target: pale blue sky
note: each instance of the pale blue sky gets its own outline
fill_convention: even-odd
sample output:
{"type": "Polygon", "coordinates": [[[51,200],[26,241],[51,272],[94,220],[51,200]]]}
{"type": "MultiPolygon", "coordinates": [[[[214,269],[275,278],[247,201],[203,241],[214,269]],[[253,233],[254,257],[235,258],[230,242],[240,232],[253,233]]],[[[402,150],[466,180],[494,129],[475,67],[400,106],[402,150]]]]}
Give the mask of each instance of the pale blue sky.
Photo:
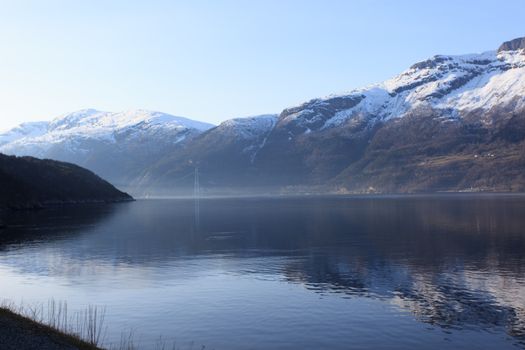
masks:
{"type": "Polygon", "coordinates": [[[487,1],[388,1],[282,0],[136,1],[84,0],[44,1],[0,0],[0,130],[24,121],[49,119],[66,112],[87,108],[115,111],[141,108],[161,111],[215,123],[234,117],[276,112],[312,98],[348,90],[384,80],[402,71],[412,64],[435,54],[462,54],[496,49],[501,42],[525,35],[523,20],[525,0],[487,1]]]}

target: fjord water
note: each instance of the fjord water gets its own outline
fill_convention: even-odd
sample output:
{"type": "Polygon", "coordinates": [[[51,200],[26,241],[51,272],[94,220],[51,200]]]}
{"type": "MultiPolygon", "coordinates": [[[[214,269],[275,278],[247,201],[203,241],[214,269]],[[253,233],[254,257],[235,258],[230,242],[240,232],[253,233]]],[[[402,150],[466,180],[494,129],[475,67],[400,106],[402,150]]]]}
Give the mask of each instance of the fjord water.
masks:
{"type": "Polygon", "coordinates": [[[525,347],[525,197],[496,195],[439,195],[427,196],[201,199],[198,206],[191,200],[141,200],[132,203],[48,209],[36,212],[11,213],[8,219],[9,228],[1,232],[0,255],[0,297],[27,304],[65,299],[70,309],[81,309],[90,304],[106,306],[107,343],[118,344],[123,332],[133,331],[136,345],[154,349],[159,336],[181,348],[232,349],[473,349],[500,349],[525,347]]]}

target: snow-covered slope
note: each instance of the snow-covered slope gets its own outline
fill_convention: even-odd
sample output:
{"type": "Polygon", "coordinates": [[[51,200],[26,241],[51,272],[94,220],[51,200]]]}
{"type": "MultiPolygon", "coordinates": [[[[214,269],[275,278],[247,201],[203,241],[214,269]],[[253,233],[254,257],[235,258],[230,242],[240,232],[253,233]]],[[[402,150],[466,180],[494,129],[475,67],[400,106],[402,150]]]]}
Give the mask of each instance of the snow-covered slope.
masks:
{"type": "Polygon", "coordinates": [[[277,121],[278,115],[276,114],[268,114],[266,115],[262,115],[247,117],[230,119],[222,123],[217,127],[217,131],[236,137],[244,139],[251,139],[262,135],[272,130],[277,121]]]}
{"type": "Polygon", "coordinates": [[[227,135],[238,144],[244,144],[242,148],[242,154],[250,156],[249,157],[251,165],[254,163],[258,153],[265,145],[269,135],[277,123],[278,118],[278,114],[269,114],[263,115],[231,119],[222,123],[216,128],[215,132],[223,135],[227,135]]]}
{"type": "Polygon", "coordinates": [[[200,132],[212,127],[213,125],[158,112],[140,110],[117,113],[103,112],[92,109],[86,109],[63,115],[56,118],[50,122],[24,123],[0,136],[0,152],[8,154],[20,155],[45,156],[46,152],[57,145],[62,144],[72,152],[78,151],[83,153],[87,150],[75,149],[81,140],[95,140],[108,143],[117,143],[122,135],[126,135],[127,141],[143,138],[147,135],[151,136],[155,135],[169,137],[168,142],[175,143],[184,140],[188,131],[200,132]]]}
{"type": "Polygon", "coordinates": [[[142,110],[138,110],[116,113],[99,111],[92,109],[86,109],[60,116],[49,122],[25,123],[5,133],[0,135],[0,152],[8,154],[18,155],[45,156],[47,151],[58,144],[64,144],[72,152],[79,151],[83,153],[87,150],[75,149],[80,140],[95,140],[110,143],[118,143],[120,136],[126,135],[127,141],[144,138],[145,135],[161,137],[169,137],[168,142],[176,143],[185,139],[188,131],[200,132],[213,127],[213,125],[163,113],[142,110]]]}
{"type": "Polygon", "coordinates": [[[279,121],[281,125],[293,124],[303,132],[340,126],[355,118],[367,118],[372,122],[383,121],[402,117],[412,110],[423,106],[443,110],[450,110],[450,118],[460,117],[477,109],[489,110],[493,108],[509,105],[513,108],[525,108],[525,48],[518,46],[510,46],[513,50],[502,49],[483,53],[457,56],[437,55],[425,61],[415,64],[399,75],[384,82],[346,93],[309,101],[300,106],[284,110],[279,121]]]}
{"type": "Polygon", "coordinates": [[[42,121],[44,122],[33,122],[23,123],[16,127],[7,131],[7,132],[0,134],[0,146],[10,143],[23,138],[32,138],[36,137],[41,136],[47,132],[48,128],[49,122],[42,121]]]}
{"type": "Polygon", "coordinates": [[[65,131],[79,133],[86,135],[93,135],[101,133],[110,133],[114,131],[121,131],[128,128],[143,124],[151,127],[176,129],[187,128],[191,128],[199,130],[206,130],[213,126],[213,125],[167,114],[159,112],[142,110],[134,110],[116,113],[99,111],[92,109],[88,109],[78,111],[58,117],[49,124],[49,130],[52,132],[65,131]]]}
{"type": "Polygon", "coordinates": [[[517,39],[503,44],[497,51],[455,56],[439,55],[413,65],[400,74],[388,80],[346,93],[311,100],[300,105],[283,110],[277,119],[232,119],[201,135],[187,145],[187,151],[173,155],[145,171],[144,188],[161,187],[161,193],[178,190],[182,185],[173,180],[189,173],[198,159],[203,188],[237,188],[272,187],[278,191],[294,186],[319,186],[325,190],[331,186],[343,191],[364,192],[368,191],[391,192],[480,190],[516,191],[525,189],[524,169],[521,141],[525,142],[525,39],[517,39]]]}
{"type": "Polygon", "coordinates": [[[48,158],[71,162],[86,167],[124,189],[128,180],[142,171],[146,165],[172,151],[194,137],[213,126],[213,125],[154,111],[136,110],[117,113],[86,109],[60,116],[49,122],[25,123],[0,135],[0,153],[22,156],[28,155],[43,158],[48,158]]]}

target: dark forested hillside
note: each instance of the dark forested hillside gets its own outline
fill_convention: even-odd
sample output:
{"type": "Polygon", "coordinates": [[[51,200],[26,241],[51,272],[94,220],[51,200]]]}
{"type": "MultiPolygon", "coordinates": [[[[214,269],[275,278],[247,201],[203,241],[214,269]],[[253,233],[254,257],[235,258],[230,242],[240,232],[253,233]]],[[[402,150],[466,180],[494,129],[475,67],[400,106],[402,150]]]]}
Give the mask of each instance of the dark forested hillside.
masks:
{"type": "Polygon", "coordinates": [[[124,201],[132,199],[129,195],[118,190],[113,186],[90,171],[73,164],[50,160],[42,160],[37,158],[8,156],[0,154],[0,207],[20,208],[34,208],[53,203],[67,203],[124,201]]]}

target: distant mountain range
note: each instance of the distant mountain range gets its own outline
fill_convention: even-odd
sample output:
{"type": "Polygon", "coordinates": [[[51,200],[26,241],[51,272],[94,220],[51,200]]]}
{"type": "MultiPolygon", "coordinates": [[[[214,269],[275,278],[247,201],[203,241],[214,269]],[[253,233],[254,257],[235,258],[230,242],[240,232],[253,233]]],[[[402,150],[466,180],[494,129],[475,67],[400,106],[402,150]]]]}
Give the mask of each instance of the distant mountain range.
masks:
{"type": "Polygon", "coordinates": [[[54,159],[74,163],[89,169],[121,188],[128,188],[128,184],[140,176],[144,169],[166,155],[174,151],[203,131],[209,129],[213,125],[163,113],[139,110],[117,113],[103,112],[92,109],[88,109],[60,116],[49,122],[24,123],[0,136],[0,152],[13,155],[54,159]]]}
{"type": "Polygon", "coordinates": [[[397,193],[447,191],[525,191],[525,38],[520,38],[502,44],[497,51],[458,56],[438,55],[416,64],[392,79],[347,93],[309,101],[299,106],[286,109],[279,114],[229,120],[217,126],[155,112],[138,111],[115,113],[86,110],[62,116],[49,123],[27,123],[0,135],[0,153],[27,155],[70,161],[86,167],[136,195],[166,195],[191,193],[194,183],[194,169],[198,167],[200,186],[204,193],[279,192],[397,193]]]}

